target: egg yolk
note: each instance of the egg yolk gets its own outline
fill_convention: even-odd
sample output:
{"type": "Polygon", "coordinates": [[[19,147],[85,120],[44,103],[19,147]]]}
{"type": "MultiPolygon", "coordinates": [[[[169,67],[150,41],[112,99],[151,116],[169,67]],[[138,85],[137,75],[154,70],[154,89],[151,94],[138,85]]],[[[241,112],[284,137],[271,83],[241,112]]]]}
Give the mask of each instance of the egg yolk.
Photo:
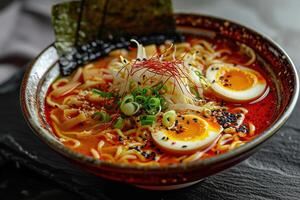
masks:
{"type": "Polygon", "coordinates": [[[238,91],[246,90],[250,88],[255,84],[256,80],[256,76],[253,74],[244,70],[238,69],[239,68],[235,69],[228,69],[220,70],[217,76],[218,83],[227,89],[238,91]]]}
{"type": "Polygon", "coordinates": [[[208,133],[207,129],[208,127],[208,123],[204,120],[198,117],[197,117],[190,115],[186,115],[183,117],[178,117],[177,120],[178,122],[173,129],[169,130],[165,130],[163,131],[166,136],[170,139],[176,141],[193,141],[202,140],[208,136],[208,133]]]}

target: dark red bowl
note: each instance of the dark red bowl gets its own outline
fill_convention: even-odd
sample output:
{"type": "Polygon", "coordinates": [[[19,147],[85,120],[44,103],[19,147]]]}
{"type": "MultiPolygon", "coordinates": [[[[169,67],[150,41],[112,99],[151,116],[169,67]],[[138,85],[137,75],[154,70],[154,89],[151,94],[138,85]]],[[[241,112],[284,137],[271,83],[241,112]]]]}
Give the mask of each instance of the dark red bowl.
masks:
{"type": "Polygon", "coordinates": [[[173,189],[190,185],[206,177],[228,168],[244,160],[256,151],[260,145],[272,136],[283,125],[290,115],[297,101],[299,90],[299,83],[296,70],[291,60],[281,47],[267,37],[253,30],[234,22],[209,16],[184,14],[176,14],[176,22],[178,31],[185,33],[193,34],[211,38],[218,36],[229,38],[246,44],[254,49],[276,86],[278,97],[278,104],[276,112],[276,116],[270,126],[253,140],[248,143],[226,153],[214,157],[185,164],[176,164],[162,167],[154,166],[134,166],[126,164],[116,164],[94,159],[79,153],[73,151],[62,144],[58,140],[53,134],[49,125],[45,119],[44,110],[44,100],[48,89],[51,83],[56,79],[59,74],[59,70],[57,62],[58,56],[55,48],[52,44],[42,52],[30,65],[24,77],[21,90],[21,103],[25,117],[33,130],[43,141],[56,151],[64,156],[75,164],[80,165],[83,169],[91,172],[98,176],[109,179],[128,183],[151,189],[173,189]]]}

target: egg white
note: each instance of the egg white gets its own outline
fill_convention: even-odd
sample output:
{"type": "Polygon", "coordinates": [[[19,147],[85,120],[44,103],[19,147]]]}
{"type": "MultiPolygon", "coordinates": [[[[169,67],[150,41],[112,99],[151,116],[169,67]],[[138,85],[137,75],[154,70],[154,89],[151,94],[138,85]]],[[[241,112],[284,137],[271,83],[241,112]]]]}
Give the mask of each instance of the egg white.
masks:
{"type": "Polygon", "coordinates": [[[266,81],[262,82],[262,83],[257,80],[256,74],[260,73],[256,71],[246,67],[240,65],[234,66],[230,64],[214,64],[210,66],[209,66],[206,71],[206,76],[207,80],[211,83],[211,87],[213,91],[221,96],[227,98],[225,99],[230,101],[237,102],[245,102],[254,100],[258,98],[264,93],[267,88],[267,86],[266,81]],[[227,89],[218,83],[217,78],[218,71],[222,69],[223,68],[234,68],[238,68],[245,71],[249,72],[255,76],[254,82],[252,86],[252,87],[249,88],[245,90],[235,91],[236,90],[227,89]],[[215,69],[218,68],[218,70],[215,69]]]}
{"type": "MultiPolygon", "coordinates": [[[[170,138],[166,139],[167,135],[164,130],[161,129],[157,131],[152,133],[152,137],[154,141],[161,149],[170,153],[177,154],[190,154],[195,152],[199,150],[202,150],[210,146],[220,135],[220,134],[223,130],[223,129],[220,125],[219,129],[214,128],[210,127],[209,123],[203,119],[197,116],[192,116],[198,120],[201,120],[204,125],[207,136],[204,138],[196,140],[190,141],[185,141],[172,139],[170,138]]],[[[198,134],[202,134],[204,133],[200,133],[198,134]]]]}

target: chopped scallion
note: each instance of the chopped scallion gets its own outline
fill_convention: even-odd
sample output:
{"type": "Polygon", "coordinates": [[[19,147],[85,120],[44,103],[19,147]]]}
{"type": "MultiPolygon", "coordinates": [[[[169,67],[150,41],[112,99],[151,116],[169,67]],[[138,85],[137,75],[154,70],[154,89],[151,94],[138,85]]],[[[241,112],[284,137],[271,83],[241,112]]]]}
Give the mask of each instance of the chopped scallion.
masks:
{"type": "Polygon", "coordinates": [[[155,97],[153,97],[149,99],[148,103],[147,103],[150,108],[156,108],[160,106],[160,99],[155,97]]]}
{"type": "Polygon", "coordinates": [[[141,105],[136,102],[134,102],[134,97],[132,95],[128,95],[124,97],[122,102],[121,103],[120,108],[123,113],[127,116],[131,116],[135,114],[139,111],[140,107],[140,106],[141,105]]]}
{"type": "Polygon", "coordinates": [[[124,119],[122,117],[118,117],[114,125],[114,128],[122,129],[124,125],[124,119]]]}
{"type": "Polygon", "coordinates": [[[145,116],[141,116],[140,121],[141,121],[141,125],[154,125],[152,124],[156,121],[156,117],[152,115],[143,115],[145,116]]]}
{"type": "Polygon", "coordinates": [[[95,112],[94,115],[95,116],[98,118],[99,118],[100,121],[104,123],[108,122],[112,119],[111,118],[106,112],[102,111],[100,112],[95,112]]]}
{"type": "Polygon", "coordinates": [[[109,92],[104,92],[97,89],[92,89],[92,91],[93,93],[101,96],[101,97],[110,98],[114,95],[113,94],[109,92]]]}
{"type": "Polygon", "coordinates": [[[165,113],[164,113],[162,121],[163,125],[168,128],[173,126],[175,122],[177,116],[175,111],[173,110],[171,110],[169,111],[165,113]]]}
{"type": "Polygon", "coordinates": [[[140,104],[144,104],[147,100],[147,98],[146,97],[141,95],[137,95],[135,98],[135,101],[140,104]]]}

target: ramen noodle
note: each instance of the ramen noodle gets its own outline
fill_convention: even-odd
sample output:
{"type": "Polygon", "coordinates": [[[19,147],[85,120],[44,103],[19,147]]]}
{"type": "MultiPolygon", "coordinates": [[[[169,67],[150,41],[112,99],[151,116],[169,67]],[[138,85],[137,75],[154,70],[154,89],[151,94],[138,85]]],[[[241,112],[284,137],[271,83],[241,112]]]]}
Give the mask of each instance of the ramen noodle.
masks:
{"type": "Polygon", "coordinates": [[[263,131],[271,122],[276,105],[276,95],[273,83],[258,61],[255,53],[249,46],[224,39],[211,40],[189,36],[185,42],[174,44],[168,41],[161,45],[153,45],[144,46],[133,39],[136,48],[114,50],[108,56],[80,67],[71,75],[67,77],[60,77],[50,86],[46,99],[46,113],[47,119],[55,134],[62,143],[75,151],[104,161],[116,163],[125,163],[135,165],[163,165],[192,162],[198,160],[207,158],[230,151],[250,141],[263,131]]]}

